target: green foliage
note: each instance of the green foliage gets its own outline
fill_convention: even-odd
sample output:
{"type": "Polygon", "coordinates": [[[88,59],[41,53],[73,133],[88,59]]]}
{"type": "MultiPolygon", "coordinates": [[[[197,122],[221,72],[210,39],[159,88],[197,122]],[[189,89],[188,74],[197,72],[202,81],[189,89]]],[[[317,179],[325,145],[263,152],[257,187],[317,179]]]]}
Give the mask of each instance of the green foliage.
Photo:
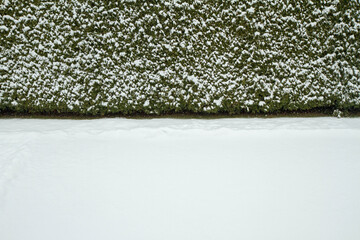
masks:
{"type": "Polygon", "coordinates": [[[0,111],[10,110],[25,113],[71,113],[97,115],[117,113],[128,114],[144,113],[153,114],[191,112],[198,113],[269,113],[320,108],[344,110],[360,109],[360,7],[358,1],[347,0],[303,1],[219,1],[215,0],[199,1],[115,1],[111,0],[93,1],[86,0],[30,1],[9,0],[0,2],[0,111]]]}

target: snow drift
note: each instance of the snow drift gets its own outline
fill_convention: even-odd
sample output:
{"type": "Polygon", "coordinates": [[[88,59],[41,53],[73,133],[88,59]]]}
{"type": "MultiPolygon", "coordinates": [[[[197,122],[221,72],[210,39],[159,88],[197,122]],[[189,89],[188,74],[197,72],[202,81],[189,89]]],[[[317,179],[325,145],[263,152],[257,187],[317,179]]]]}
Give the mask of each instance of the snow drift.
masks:
{"type": "Polygon", "coordinates": [[[76,121],[72,120],[28,120],[18,119],[0,120],[0,239],[9,240],[117,239],[161,239],[184,240],[222,239],[317,240],[356,240],[360,239],[360,119],[313,118],[309,119],[232,119],[210,120],[135,120],[113,119],[76,121]]]}

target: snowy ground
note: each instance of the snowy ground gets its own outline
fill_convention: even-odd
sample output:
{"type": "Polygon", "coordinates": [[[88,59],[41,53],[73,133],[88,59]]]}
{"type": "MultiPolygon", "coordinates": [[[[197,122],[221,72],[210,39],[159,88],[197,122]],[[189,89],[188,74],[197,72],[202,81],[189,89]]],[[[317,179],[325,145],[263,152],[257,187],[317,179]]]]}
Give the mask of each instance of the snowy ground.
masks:
{"type": "Polygon", "coordinates": [[[146,120],[108,119],[96,120],[46,120],[0,119],[0,240],[93,240],[97,239],[112,240],[183,240],[187,239],[202,240],[217,239],[290,240],[360,240],[360,118],[350,119],[322,118],[278,118],[271,119],[172,120],[168,119],[146,120]]]}

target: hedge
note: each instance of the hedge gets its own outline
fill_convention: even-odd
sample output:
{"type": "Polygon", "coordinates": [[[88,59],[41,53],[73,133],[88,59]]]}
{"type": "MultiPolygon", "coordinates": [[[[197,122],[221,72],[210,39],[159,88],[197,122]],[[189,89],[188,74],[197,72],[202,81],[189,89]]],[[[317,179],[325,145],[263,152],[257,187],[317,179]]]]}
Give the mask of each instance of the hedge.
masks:
{"type": "Polygon", "coordinates": [[[0,4],[0,112],[12,111],[20,113],[72,113],[88,115],[119,114],[159,114],[188,112],[195,113],[270,113],[288,111],[310,110],[315,108],[353,110],[360,108],[360,4],[358,0],[324,0],[320,1],[290,0],[245,1],[229,0],[187,1],[183,0],[141,1],[93,1],[71,0],[45,1],[36,0],[30,1],[3,0],[0,4]]]}

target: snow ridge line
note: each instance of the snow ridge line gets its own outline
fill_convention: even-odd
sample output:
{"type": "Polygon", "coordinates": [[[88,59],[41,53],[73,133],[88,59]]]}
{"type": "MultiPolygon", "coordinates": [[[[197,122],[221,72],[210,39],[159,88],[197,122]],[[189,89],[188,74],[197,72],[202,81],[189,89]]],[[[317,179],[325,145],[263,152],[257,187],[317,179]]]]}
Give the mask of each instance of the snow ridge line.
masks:
{"type": "Polygon", "coordinates": [[[289,118],[281,119],[230,119],[208,120],[199,120],[189,119],[185,120],[177,119],[130,120],[126,119],[108,119],[86,120],[40,120],[32,119],[0,120],[0,134],[5,136],[9,133],[16,135],[19,134],[48,134],[67,135],[82,134],[99,135],[111,133],[128,132],[140,133],[145,132],[159,132],[164,133],[180,131],[215,131],[223,130],[240,131],[263,130],[360,130],[360,118],[347,119],[327,118],[317,118],[313,119],[305,118],[300,118],[295,121],[289,118]]]}

